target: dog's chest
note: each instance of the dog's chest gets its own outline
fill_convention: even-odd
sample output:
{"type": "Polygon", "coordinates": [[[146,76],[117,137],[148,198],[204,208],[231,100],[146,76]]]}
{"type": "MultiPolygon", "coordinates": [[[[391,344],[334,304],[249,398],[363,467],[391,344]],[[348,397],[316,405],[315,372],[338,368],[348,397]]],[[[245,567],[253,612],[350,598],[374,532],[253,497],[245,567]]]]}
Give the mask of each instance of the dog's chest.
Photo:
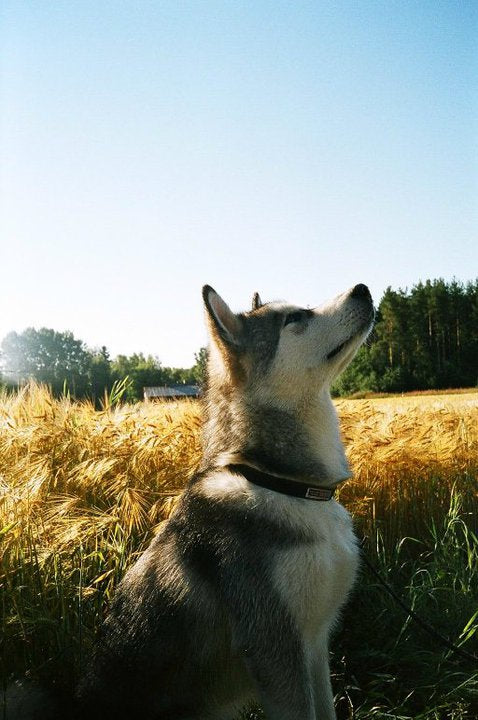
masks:
{"type": "Polygon", "coordinates": [[[311,639],[328,628],[334,621],[352,586],[356,576],[358,561],[358,552],[350,517],[344,508],[334,503],[333,507],[322,508],[317,512],[316,537],[315,542],[303,544],[278,552],[275,562],[274,573],[277,586],[281,595],[303,636],[311,639]]]}

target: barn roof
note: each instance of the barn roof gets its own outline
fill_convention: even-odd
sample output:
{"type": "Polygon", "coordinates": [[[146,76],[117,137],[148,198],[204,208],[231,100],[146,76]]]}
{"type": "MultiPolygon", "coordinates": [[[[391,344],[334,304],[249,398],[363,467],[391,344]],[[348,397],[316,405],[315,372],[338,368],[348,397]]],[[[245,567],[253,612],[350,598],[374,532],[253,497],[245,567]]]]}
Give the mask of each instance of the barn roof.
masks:
{"type": "Polygon", "coordinates": [[[196,385],[175,385],[171,386],[143,387],[144,399],[155,398],[187,397],[199,397],[199,387],[196,385]]]}

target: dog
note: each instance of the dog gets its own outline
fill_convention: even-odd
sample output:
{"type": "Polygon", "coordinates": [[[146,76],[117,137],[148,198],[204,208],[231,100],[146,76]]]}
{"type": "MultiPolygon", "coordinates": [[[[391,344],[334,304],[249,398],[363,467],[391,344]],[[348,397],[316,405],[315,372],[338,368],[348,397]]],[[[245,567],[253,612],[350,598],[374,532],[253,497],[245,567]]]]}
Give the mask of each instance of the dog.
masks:
{"type": "Polygon", "coordinates": [[[350,476],[329,389],[333,380],[348,365],[373,326],[374,310],[369,289],[362,283],[317,309],[306,309],[282,302],[263,303],[256,292],[251,311],[235,314],[211,286],[202,288],[210,339],[204,422],[202,463],[157,536],[120,583],[100,635],[93,660],[79,686],[77,717],[133,720],[233,720],[249,701],[259,702],[269,720],[336,720],[328,658],[328,638],[357,575],[358,550],[349,513],[333,497],[336,487],[350,476]]]}

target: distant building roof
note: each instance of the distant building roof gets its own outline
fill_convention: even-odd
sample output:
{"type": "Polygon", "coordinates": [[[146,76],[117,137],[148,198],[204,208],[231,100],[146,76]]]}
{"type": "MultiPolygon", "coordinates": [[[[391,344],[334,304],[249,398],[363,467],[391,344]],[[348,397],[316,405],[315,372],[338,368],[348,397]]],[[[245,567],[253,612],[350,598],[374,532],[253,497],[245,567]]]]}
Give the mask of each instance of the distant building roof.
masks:
{"type": "Polygon", "coordinates": [[[172,386],[152,387],[143,387],[144,399],[163,398],[198,397],[200,393],[199,386],[195,385],[176,385],[172,386]]]}

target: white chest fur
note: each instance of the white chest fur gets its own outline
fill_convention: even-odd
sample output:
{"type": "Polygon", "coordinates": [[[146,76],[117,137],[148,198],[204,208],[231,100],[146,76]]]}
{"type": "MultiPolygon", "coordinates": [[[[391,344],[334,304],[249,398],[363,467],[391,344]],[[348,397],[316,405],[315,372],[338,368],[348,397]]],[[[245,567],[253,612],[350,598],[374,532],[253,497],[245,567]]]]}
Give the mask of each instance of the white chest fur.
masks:
{"type": "MultiPolygon", "coordinates": [[[[350,516],[343,506],[333,500],[328,502],[317,502],[309,501],[301,502],[302,522],[315,532],[316,541],[278,552],[275,563],[274,576],[277,588],[293,616],[304,639],[312,641],[316,636],[327,634],[334,622],[354,582],[358,565],[358,551],[350,516]]],[[[294,524],[299,520],[297,508],[290,519],[294,524]]]]}
{"type": "Polygon", "coordinates": [[[273,573],[275,584],[295,620],[302,635],[312,641],[319,634],[327,633],[332,625],[354,582],[358,565],[358,550],[350,516],[343,506],[333,500],[323,502],[310,500],[297,500],[250,484],[243,477],[225,472],[219,472],[203,481],[203,490],[209,497],[240,496],[252,507],[261,507],[262,511],[276,517],[279,525],[285,525],[299,534],[304,533],[313,539],[285,550],[276,551],[273,573]]]}

